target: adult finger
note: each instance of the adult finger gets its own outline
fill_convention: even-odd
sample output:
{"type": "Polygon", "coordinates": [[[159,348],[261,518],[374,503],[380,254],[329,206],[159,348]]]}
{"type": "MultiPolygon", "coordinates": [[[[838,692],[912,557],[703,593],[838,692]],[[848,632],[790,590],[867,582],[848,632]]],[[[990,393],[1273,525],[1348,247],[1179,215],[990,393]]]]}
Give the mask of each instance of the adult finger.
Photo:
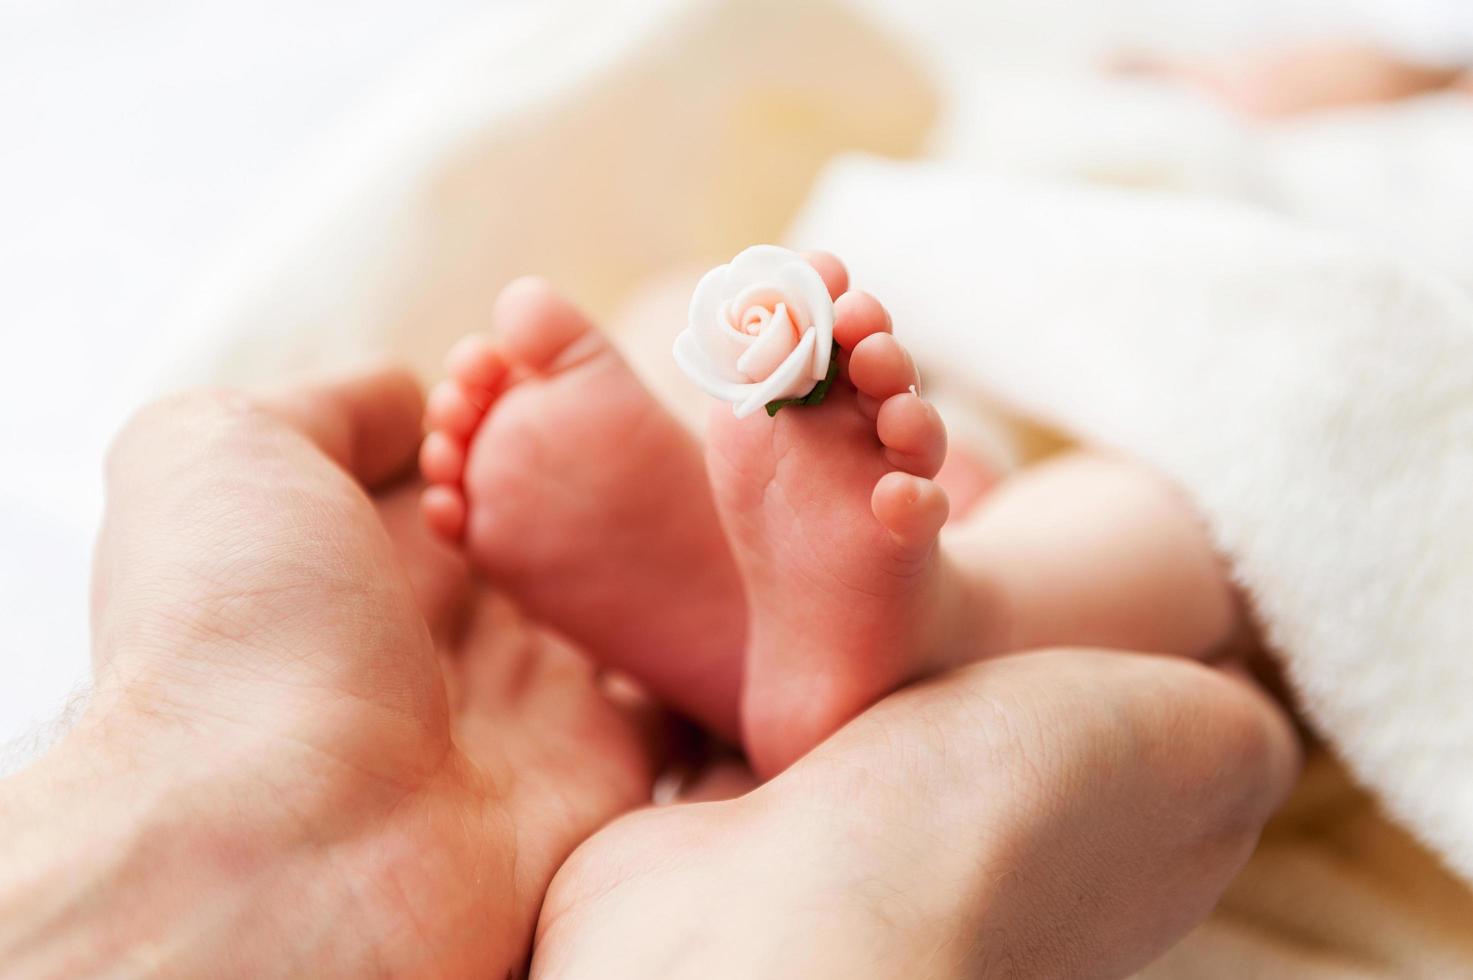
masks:
{"type": "MultiPolygon", "coordinates": [[[[903,916],[890,940],[954,955],[962,975],[990,975],[1004,967],[1027,977],[1126,976],[1158,955],[1208,914],[1250,852],[1265,821],[1289,793],[1300,757],[1286,714],[1251,684],[1191,662],[1172,658],[1086,650],[1058,650],[1010,656],[972,666],[891,697],[867,712],[758,794],[808,801],[854,799],[856,806],[825,811],[854,827],[829,827],[826,839],[846,842],[829,860],[868,881],[884,882],[870,895],[907,895],[903,916]]],[[[870,911],[896,917],[894,906],[870,911]]]]}
{"type": "Polygon", "coordinates": [[[963,668],[884,699],[772,781],[738,798],[661,807],[630,815],[594,837],[564,866],[545,903],[538,955],[546,975],[604,977],[659,975],[672,977],[773,976],[1114,978],[1132,974],[1207,914],[1251,849],[1263,822],[1286,794],[1297,765],[1297,749],[1284,713],[1249,684],[1185,660],[1089,650],[1055,650],[1004,657],[963,668]]]}
{"type": "Polygon", "coordinates": [[[281,391],[261,399],[261,406],[298,430],[365,486],[373,488],[404,474],[412,465],[421,440],[424,397],[422,389],[412,374],[399,368],[384,368],[281,391]]]}
{"type": "Polygon", "coordinates": [[[345,696],[381,701],[399,715],[426,718],[445,697],[413,592],[372,504],[355,476],[380,479],[413,458],[415,390],[399,376],[379,373],[264,399],[226,392],[197,392],[164,400],[141,411],[118,437],[107,467],[107,503],[94,572],[94,656],[100,668],[124,658],[134,679],[167,671],[170,690],[180,676],[205,684],[227,677],[270,678],[281,686],[331,684],[345,696]]]}
{"type": "Polygon", "coordinates": [[[463,552],[446,544],[442,538],[430,532],[420,511],[419,498],[425,486],[420,479],[403,481],[376,494],[374,500],[381,519],[412,585],[422,615],[443,654],[456,647],[456,638],[464,627],[473,592],[471,574],[463,552]]]}

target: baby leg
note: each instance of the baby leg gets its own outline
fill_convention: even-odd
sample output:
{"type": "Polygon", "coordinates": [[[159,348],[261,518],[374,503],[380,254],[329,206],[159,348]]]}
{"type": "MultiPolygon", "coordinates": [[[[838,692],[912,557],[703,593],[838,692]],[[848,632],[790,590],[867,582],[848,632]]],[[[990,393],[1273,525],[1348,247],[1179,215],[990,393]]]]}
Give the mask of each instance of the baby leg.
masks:
{"type": "Polygon", "coordinates": [[[948,556],[974,595],[962,608],[986,611],[987,621],[971,623],[963,615],[953,641],[942,650],[947,667],[993,653],[1065,645],[1141,649],[1206,660],[1240,634],[1240,600],[1202,522],[1180,490],[1141,464],[1096,452],[1076,451],[1042,462],[1004,482],[966,519],[943,532],[948,556]],[[985,643],[968,642],[968,633],[985,643]]]}

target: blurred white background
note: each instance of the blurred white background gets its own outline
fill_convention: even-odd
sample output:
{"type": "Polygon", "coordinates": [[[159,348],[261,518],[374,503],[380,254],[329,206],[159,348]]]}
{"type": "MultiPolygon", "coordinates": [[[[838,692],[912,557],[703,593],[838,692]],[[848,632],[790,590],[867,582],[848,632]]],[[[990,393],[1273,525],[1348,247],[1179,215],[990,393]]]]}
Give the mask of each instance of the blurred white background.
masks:
{"type": "Polygon", "coordinates": [[[186,343],[170,315],[171,307],[340,117],[374,96],[401,66],[488,4],[474,0],[260,2],[228,4],[190,0],[139,0],[122,5],[99,0],[6,0],[0,4],[0,361],[0,575],[0,744],[54,716],[67,696],[86,676],[86,564],[101,499],[100,466],[106,444],[129,410],[156,388],[186,343]]]}
{"type": "MultiPolygon", "coordinates": [[[[488,8],[533,5],[537,0],[320,0],[307,4],[276,0],[229,4],[194,0],[0,0],[0,368],[0,610],[0,743],[53,716],[86,672],[86,564],[101,499],[100,467],[104,446],[130,409],[156,389],[184,348],[202,342],[169,314],[180,297],[314,153],[339,120],[376,97],[397,73],[488,8]]],[[[1255,36],[1372,33],[1435,53],[1448,17],[1469,19],[1469,0],[1100,0],[895,1],[859,0],[883,8],[945,48],[953,65],[971,58],[1083,52],[1104,42],[1223,46],[1255,36]]]]}

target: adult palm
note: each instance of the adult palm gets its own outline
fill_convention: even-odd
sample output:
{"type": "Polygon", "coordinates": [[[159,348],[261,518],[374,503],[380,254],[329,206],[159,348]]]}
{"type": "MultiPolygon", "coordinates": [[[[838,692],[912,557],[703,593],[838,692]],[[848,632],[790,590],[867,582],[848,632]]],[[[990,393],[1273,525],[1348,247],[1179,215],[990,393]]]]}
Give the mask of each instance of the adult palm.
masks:
{"type": "Polygon", "coordinates": [[[418,528],[412,488],[369,493],[401,477],[418,446],[421,402],[412,379],[391,371],[265,401],[212,393],[179,397],[143,411],[122,434],[109,462],[109,506],[96,563],[94,607],[95,695],[86,715],[59,751],[117,787],[123,859],[99,887],[187,867],[186,886],[159,890],[131,922],[129,950],[149,949],[159,972],[220,975],[219,949],[238,951],[227,971],[245,975],[506,975],[522,965],[545,887],[563,858],[599,824],[647,798],[653,767],[636,717],[602,695],[593,670],[567,648],[524,624],[418,528]]]}
{"type": "MultiPolygon", "coordinates": [[[[1192,663],[1098,651],[1031,652],[976,665],[885,699],[774,781],[734,799],[645,809],[655,763],[641,710],[610,698],[582,658],[520,621],[418,528],[411,488],[379,490],[403,475],[419,437],[419,391],[407,377],[387,372],[264,402],[218,394],[191,395],[147,409],[121,437],[109,467],[109,508],[98,550],[93,617],[98,682],[86,715],[50,758],[6,787],[7,879],[29,885],[0,895],[0,958],[19,975],[97,974],[503,976],[522,967],[541,911],[533,973],[542,976],[1117,976],[1139,965],[1206,913],[1291,781],[1296,748],[1284,715],[1245,684],[1192,663]]],[[[697,792],[725,798],[752,785],[739,776],[697,792]]]]}

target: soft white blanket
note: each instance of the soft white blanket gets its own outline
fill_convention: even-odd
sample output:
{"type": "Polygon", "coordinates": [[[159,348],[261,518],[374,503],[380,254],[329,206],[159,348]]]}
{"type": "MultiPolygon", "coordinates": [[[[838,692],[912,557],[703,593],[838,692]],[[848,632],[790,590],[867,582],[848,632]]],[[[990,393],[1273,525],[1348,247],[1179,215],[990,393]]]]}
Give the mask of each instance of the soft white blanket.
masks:
{"type": "MultiPolygon", "coordinates": [[[[1473,678],[1462,611],[1473,593],[1473,300],[1473,259],[1450,245],[1473,224],[1473,112],[1450,102],[1348,115],[1299,127],[1249,129],[1194,99],[1062,73],[974,72],[940,52],[966,47],[958,28],[919,55],[839,5],[771,0],[660,0],[633,16],[606,4],[466,33],[386,105],[343,133],[342,146],[185,311],[191,322],[232,331],[238,342],[197,354],[190,376],[275,381],[288,369],[333,366],[368,352],[406,357],[429,371],[456,334],[480,327],[495,289],[521,271],[550,273],[598,311],[607,311],[640,277],[676,262],[720,261],[753,241],[777,239],[806,200],[793,240],[842,252],[861,282],[890,302],[928,377],[963,393],[996,395],[1076,435],[1127,451],[1173,475],[1192,495],[1250,597],[1316,729],[1381,805],[1465,880],[1473,880],[1473,678]],[[855,157],[829,166],[810,198],[813,177],[842,150],[913,156],[928,138],[931,162],[905,165],[855,157]]],[[[1473,901],[1457,882],[1318,762],[1309,789],[1274,830],[1217,917],[1152,970],[1152,976],[1473,976],[1473,901]]]]}

